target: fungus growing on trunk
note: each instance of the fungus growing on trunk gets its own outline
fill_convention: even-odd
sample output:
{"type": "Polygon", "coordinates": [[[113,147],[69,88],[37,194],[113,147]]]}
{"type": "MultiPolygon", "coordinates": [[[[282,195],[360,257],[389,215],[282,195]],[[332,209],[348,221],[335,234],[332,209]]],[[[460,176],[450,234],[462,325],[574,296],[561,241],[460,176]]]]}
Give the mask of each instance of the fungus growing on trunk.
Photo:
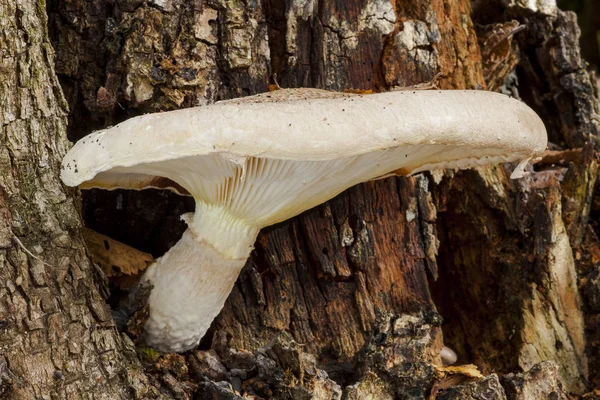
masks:
{"type": "MultiPolygon", "coordinates": [[[[178,243],[148,268],[143,279],[151,281],[154,286],[149,299],[150,316],[145,328],[145,343],[162,351],[184,351],[196,345],[221,309],[252,249],[259,229],[290,218],[330,199],[351,186],[390,174],[407,175],[431,169],[459,168],[529,159],[545,150],[547,138],[543,123],[535,113],[521,102],[499,94],[481,91],[401,91],[369,95],[346,94],[314,89],[284,89],[202,107],[138,116],[111,128],[93,133],[79,141],[64,158],[61,177],[68,186],[111,189],[119,188],[140,189],[151,187],[166,188],[193,196],[196,202],[196,212],[182,216],[189,226],[178,243]]],[[[522,171],[522,162],[514,175],[522,171]]]]}

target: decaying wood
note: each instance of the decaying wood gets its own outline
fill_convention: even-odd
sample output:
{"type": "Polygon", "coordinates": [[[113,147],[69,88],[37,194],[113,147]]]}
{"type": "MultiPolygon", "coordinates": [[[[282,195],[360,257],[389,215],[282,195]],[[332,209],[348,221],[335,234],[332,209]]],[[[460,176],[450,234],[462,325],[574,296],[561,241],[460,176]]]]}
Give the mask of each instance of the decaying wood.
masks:
{"type": "Polygon", "coordinates": [[[441,295],[436,302],[446,322],[444,329],[446,341],[490,372],[509,372],[519,368],[526,370],[541,361],[550,359],[557,363],[567,389],[572,392],[584,392],[596,358],[588,359],[596,345],[585,336],[586,321],[594,315],[589,314],[578,290],[582,276],[577,254],[583,251],[582,240],[586,231],[598,166],[594,149],[598,132],[597,101],[592,94],[593,88],[577,50],[577,31],[571,15],[562,12],[522,17],[513,9],[510,15],[528,24],[529,29],[517,35],[522,60],[517,72],[519,95],[531,100],[546,122],[553,142],[565,147],[587,145],[583,152],[566,151],[556,160],[567,159],[559,165],[535,165],[536,171],[528,178],[509,184],[501,174],[477,170],[466,172],[439,186],[438,218],[444,225],[439,258],[440,280],[434,286],[433,293],[441,295]],[[445,294],[435,286],[450,281],[456,283],[445,294]],[[458,224],[462,224],[463,230],[451,229],[458,224]],[[482,245],[488,248],[484,253],[480,249],[482,245]],[[550,110],[563,110],[551,115],[550,110]]]}
{"type": "Polygon", "coordinates": [[[509,75],[513,72],[519,61],[519,51],[518,47],[513,41],[516,34],[526,29],[526,25],[520,25],[518,21],[513,20],[503,23],[489,24],[480,27],[477,33],[481,49],[484,74],[484,78],[487,85],[487,89],[491,91],[498,91],[504,84],[509,75]]]}
{"type": "MultiPolygon", "coordinates": [[[[49,392],[61,397],[146,398],[160,393],[170,398],[237,399],[243,395],[283,399],[429,398],[465,398],[534,399],[537,392],[564,399],[565,392],[583,393],[598,382],[600,293],[598,266],[600,247],[588,220],[597,176],[598,108],[593,89],[577,50],[577,32],[574,16],[548,7],[547,1],[534,11],[520,1],[475,2],[477,23],[496,34],[493,41],[477,40],[469,0],[234,1],[160,0],[53,0],[48,2],[50,35],[57,59],[44,39],[42,3],[0,1],[0,18],[9,22],[0,35],[2,54],[0,113],[2,120],[1,166],[0,195],[0,260],[4,260],[0,329],[3,356],[0,360],[1,388],[29,399],[49,392]],[[53,73],[53,62],[70,109],[68,134],[72,140],[137,114],[198,105],[268,90],[275,74],[281,87],[317,87],[335,90],[386,90],[429,82],[438,74],[441,89],[498,87],[526,100],[546,120],[558,158],[535,164],[526,178],[510,182],[505,166],[404,178],[390,178],[357,186],[292,220],[264,230],[223,311],[197,350],[181,355],[162,355],[139,346],[137,357],[127,339],[119,335],[92,279],[94,267],[86,258],[76,211],[58,180],[58,160],[64,152],[66,108],[53,73]],[[475,363],[486,378],[437,386],[442,341],[458,352],[460,363],[475,363]],[[497,27],[510,28],[513,20],[525,29],[502,36],[497,27]],[[519,50],[517,72],[510,72],[519,50]],[[491,50],[479,44],[495,42],[491,50]]],[[[178,217],[193,208],[191,200],[163,192],[90,191],[84,195],[83,214],[89,227],[157,257],[176,241],[184,228],[178,217]]]]}

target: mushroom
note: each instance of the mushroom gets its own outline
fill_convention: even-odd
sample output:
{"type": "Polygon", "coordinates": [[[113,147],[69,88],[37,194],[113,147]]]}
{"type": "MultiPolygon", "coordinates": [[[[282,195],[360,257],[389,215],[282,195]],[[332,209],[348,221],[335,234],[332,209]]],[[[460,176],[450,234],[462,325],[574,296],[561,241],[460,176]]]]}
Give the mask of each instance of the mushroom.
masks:
{"type": "MultiPolygon", "coordinates": [[[[188,227],[179,242],[149,267],[143,278],[155,285],[149,297],[149,318],[145,326],[144,340],[159,351],[184,351],[197,345],[222,307],[249,255],[260,229],[290,218],[326,201],[353,185],[392,174],[407,175],[433,169],[460,168],[530,159],[545,150],[547,139],[543,123],[533,111],[521,102],[503,95],[481,91],[400,91],[368,95],[338,93],[315,89],[284,89],[248,97],[220,102],[207,106],[145,115],[130,119],[111,128],[95,132],[76,143],[63,160],[61,177],[66,185],[84,188],[166,188],[195,197],[196,211],[182,216],[188,227]]],[[[524,164],[523,160],[513,176],[518,176],[524,164]]]]}
{"type": "Polygon", "coordinates": [[[440,355],[443,365],[446,366],[455,364],[458,359],[458,357],[455,351],[448,347],[444,345],[440,351],[440,355]]]}

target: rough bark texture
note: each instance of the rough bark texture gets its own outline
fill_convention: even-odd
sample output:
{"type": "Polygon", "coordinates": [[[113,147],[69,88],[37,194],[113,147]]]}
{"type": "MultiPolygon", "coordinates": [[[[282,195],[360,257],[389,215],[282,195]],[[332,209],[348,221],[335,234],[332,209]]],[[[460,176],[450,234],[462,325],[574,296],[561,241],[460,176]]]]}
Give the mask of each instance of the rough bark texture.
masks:
{"type": "Polygon", "coordinates": [[[133,394],[146,395],[154,388],[149,386],[130,340],[121,336],[114,326],[110,312],[94,281],[95,276],[101,290],[105,290],[105,283],[87,258],[80,231],[81,223],[71,196],[66,193],[58,177],[60,161],[68,145],[66,137],[67,106],[54,72],[54,52],[48,40],[46,29],[47,19],[44,2],[2,0],[0,6],[0,302],[0,393],[7,398],[22,399],[47,398],[91,398],[130,398],[133,394]]]}
{"type": "MultiPolygon", "coordinates": [[[[57,181],[57,161],[64,150],[65,108],[52,71],[52,55],[38,21],[44,21],[43,4],[0,2],[0,20],[15,31],[2,37],[14,58],[2,64],[3,166],[1,201],[7,215],[4,242],[6,287],[1,287],[6,327],[0,333],[7,361],[0,364],[1,377],[24,396],[55,390],[58,397],[85,397],[85,390],[97,396],[145,398],[160,391],[168,397],[212,399],[253,395],[261,398],[296,399],[428,398],[434,388],[437,398],[535,399],[540,394],[566,399],[565,391],[582,393],[598,380],[595,366],[600,362],[598,332],[598,242],[587,222],[598,168],[594,148],[598,138],[597,104],[577,49],[577,29],[572,15],[541,7],[531,11],[515,1],[481,2],[474,15],[483,27],[477,36],[468,0],[237,1],[211,0],[49,0],[50,36],[57,53],[55,67],[70,108],[68,134],[73,141],[92,131],[141,113],[186,107],[264,91],[275,78],[284,87],[310,86],[335,90],[356,89],[380,91],[432,81],[438,72],[441,89],[499,87],[523,98],[544,117],[557,150],[584,147],[580,151],[560,152],[539,162],[527,178],[511,182],[504,166],[462,172],[389,179],[363,184],[294,219],[264,230],[226,305],[198,350],[182,355],[160,355],[148,349],[137,349],[152,385],[144,381],[127,340],[121,340],[91,279],[93,269],[83,251],[76,212],[57,181]],[[459,353],[459,363],[476,362],[488,378],[442,377],[437,368],[444,329],[444,341],[459,353]],[[528,29],[504,35],[513,18],[528,29]]],[[[87,192],[82,211],[89,227],[156,256],[178,240],[184,226],[177,218],[194,204],[166,193],[87,192]]]]}

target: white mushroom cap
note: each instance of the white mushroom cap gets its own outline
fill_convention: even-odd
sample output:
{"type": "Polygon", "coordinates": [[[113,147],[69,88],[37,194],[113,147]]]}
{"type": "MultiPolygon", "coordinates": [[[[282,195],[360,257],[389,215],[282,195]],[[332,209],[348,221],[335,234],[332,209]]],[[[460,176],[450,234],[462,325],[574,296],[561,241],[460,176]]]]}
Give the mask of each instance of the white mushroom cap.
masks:
{"type": "MultiPolygon", "coordinates": [[[[289,210],[298,213],[332,197],[349,186],[393,172],[404,175],[430,169],[459,168],[531,158],[545,150],[547,139],[543,123],[531,109],[521,102],[500,94],[482,91],[400,91],[369,95],[346,94],[314,89],[285,89],[201,107],[138,116],[109,129],[96,132],[79,141],[63,160],[62,180],[70,186],[137,189],[154,186],[183,190],[156,177],[164,177],[179,184],[198,199],[211,203],[230,201],[233,180],[249,183],[237,187],[238,195],[250,195],[249,181],[265,183],[267,173],[277,180],[288,181],[278,187],[294,199],[298,197],[295,191],[307,191],[306,185],[325,182],[325,187],[309,191],[319,197],[318,202],[303,200],[308,206],[289,210]],[[336,184],[329,188],[328,179],[336,184]]],[[[249,222],[264,226],[294,216],[284,212],[274,218],[251,217],[249,222]]],[[[238,217],[246,218],[244,210],[233,210],[238,217]]],[[[262,195],[276,195],[267,189],[262,195]]]]}
{"type": "Polygon", "coordinates": [[[150,312],[145,328],[146,343],[164,351],[185,351],[198,343],[223,305],[250,253],[260,228],[288,219],[333,197],[350,186],[391,173],[406,175],[425,170],[448,168],[467,168],[472,166],[527,159],[545,151],[547,138],[544,125],[534,112],[521,102],[499,94],[479,91],[401,91],[370,95],[343,94],[313,89],[288,89],[214,104],[209,106],[141,116],[92,134],[78,142],[63,159],[62,178],[67,185],[85,187],[124,188],[166,187],[195,197],[196,213],[184,217],[189,227],[180,241],[146,270],[144,278],[153,282],[154,287],[148,301],[150,312]]]}

